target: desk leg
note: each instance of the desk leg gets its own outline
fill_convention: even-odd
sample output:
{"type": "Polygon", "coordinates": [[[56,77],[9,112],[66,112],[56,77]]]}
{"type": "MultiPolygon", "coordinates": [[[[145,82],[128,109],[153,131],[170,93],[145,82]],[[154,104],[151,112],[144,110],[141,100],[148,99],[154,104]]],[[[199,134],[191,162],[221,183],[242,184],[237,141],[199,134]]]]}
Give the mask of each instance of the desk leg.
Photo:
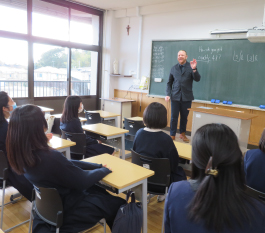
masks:
{"type": "Polygon", "coordinates": [[[144,181],[143,179],[142,190],[142,197],[143,213],[143,231],[141,232],[146,233],[147,233],[147,179],[145,179],[144,181]]]}
{"type": "Polygon", "coordinates": [[[70,147],[69,147],[65,148],[65,150],[66,157],[69,161],[71,158],[70,151],[70,147]]]}
{"type": "Polygon", "coordinates": [[[116,116],[115,119],[115,127],[119,128],[117,127],[119,127],[118,124],[118,116],[116,116]]]}
{"type": "Polygon", "coordinates": [[[121,136],[122,143],[121,148],[120,155],[124,161],[125,159],[125,136],[123,133],[121,136]]]}

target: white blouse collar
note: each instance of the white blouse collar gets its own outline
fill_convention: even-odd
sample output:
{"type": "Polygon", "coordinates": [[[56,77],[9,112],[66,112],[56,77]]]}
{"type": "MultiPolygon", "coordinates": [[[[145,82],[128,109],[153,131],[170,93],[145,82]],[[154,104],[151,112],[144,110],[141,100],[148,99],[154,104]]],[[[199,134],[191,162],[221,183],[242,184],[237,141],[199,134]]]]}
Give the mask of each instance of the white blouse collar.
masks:
{"type": "Polygon", "coordinates": [[[163,130],[161,129],[153,129],[146,127],[145,126],[144,130],[150,132],[159,132],[163,130]]]}

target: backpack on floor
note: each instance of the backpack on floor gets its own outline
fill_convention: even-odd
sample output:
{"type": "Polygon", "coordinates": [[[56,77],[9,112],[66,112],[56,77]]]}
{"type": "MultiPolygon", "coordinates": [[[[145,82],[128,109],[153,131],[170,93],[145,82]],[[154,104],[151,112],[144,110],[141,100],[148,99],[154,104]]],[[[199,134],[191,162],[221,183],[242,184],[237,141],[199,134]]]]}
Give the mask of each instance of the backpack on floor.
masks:
{"type": "Polygon", "coordinates": [[[131,191],[127,193],[126,199],[127,203],[121,206],[117,213],[112,229],[112,233],[141,233],[142,226],[143,222],[143,215],[142,204],[139,202],[135,203],[135,196],[134,192],[131,191]],[[131,195],[131,201],[132,202],[128,203],[128,200],[131,195]]]}

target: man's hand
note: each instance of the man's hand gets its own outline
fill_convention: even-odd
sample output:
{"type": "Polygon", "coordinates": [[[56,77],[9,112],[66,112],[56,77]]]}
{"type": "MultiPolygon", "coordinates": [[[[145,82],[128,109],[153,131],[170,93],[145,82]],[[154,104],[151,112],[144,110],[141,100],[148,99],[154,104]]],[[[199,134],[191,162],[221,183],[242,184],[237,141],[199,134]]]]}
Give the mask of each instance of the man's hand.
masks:
{"type": "Polygon", "coordinates": [[[193,61],[190,61],[190,65],[192,69],[196,69],[197,63],[196,59],[193,59],[193,61]]]}
{"type": "Polygon", "coordinates": [[[170,96],[166,96],[165,99],[165,101],[169,101],[170,100],[170,96]]]}

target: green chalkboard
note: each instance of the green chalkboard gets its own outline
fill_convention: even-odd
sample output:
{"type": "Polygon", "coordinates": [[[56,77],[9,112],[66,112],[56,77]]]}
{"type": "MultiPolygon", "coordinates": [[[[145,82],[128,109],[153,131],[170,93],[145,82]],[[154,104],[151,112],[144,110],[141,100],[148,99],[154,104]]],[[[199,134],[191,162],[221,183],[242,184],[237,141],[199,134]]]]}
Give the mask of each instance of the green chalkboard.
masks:
{"type": "Polygon", "coordinates": [[[193,90],[195,99],[200,100],[208,100],[215,99],[231,101],[236,104],[250,105],[253,106],[265,105],[265,43],[252,43],[245,39],[236,39],[226,40],[194,40],[172,41],[152,41],[151,76],[149,94],[151,95],[166,96],[166,87],[171,67],[178,63],[177,58],[178,51],[182,49],[186,51],[188,55],[188,62],[194,58],[197,60],[197,67],[201,77],[201,82],[193,82],[193,90]],[[162,82],[155,82],[154,78],[162,78],[162,82]]]}

